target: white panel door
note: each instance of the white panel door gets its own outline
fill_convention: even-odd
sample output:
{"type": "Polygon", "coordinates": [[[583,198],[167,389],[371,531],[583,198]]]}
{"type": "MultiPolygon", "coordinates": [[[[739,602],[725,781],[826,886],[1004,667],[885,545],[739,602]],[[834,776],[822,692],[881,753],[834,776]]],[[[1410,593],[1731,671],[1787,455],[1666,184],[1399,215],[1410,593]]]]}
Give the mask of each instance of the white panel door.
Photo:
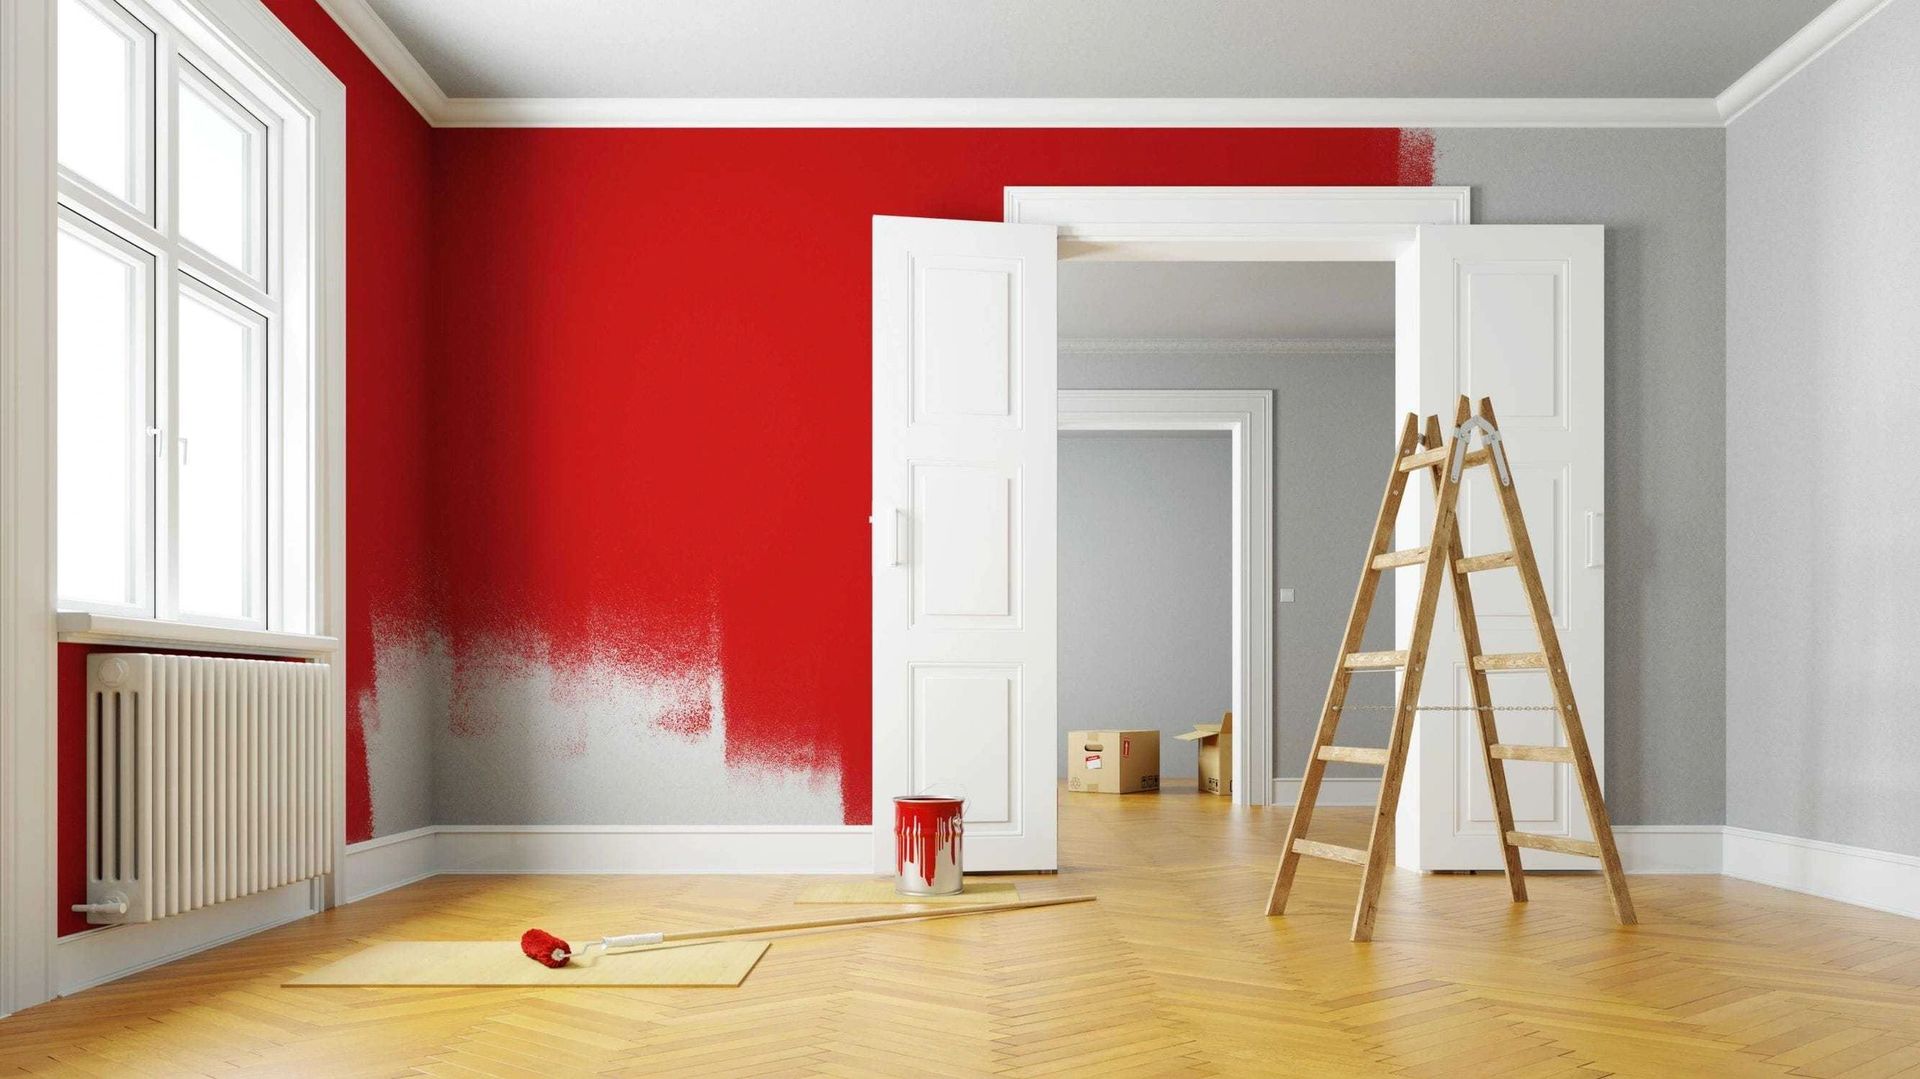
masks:
{"type": "Polygon", "coordinates": [[[966,798],[964,856],[967,870],[1051,870],[1057,868],[1056,783],[1056,229],[1052,226],[877,217],[874,221],[873,791],[876,871],[895,871],[892,798],[913,793],[955,794],[966,798]]]}
{"type": "MultiPolygon", "coordinates": [[[[1604,249],[1602,227],[1585,225],[1420,226],[1416,247],[1400,264],[1399,347],[1416,350],[1418,381],[1403,374],[1398,391],[1404,408],[1452,419],[1457,394],[1492,398],[1596,767],[1604,778],[1604,574],[1601,536],[1604,508],[1604,249]]],[[[1459,711],[1422,712],[1415,731],[1400,819],[1399,861],[1421,869],[1498,869],[1502,860],[1472,713],[1459,711]]],[[[1508,761],[1506,768],[1517,828],[1521,831],[1592,838],[1571,765],[1508,761]]],[[[1485,652],[1537,652],[1538,644],[1515,569],[1480,572],[1471,577],[1485,652]]],[[[1434,635],[1421,704],[1456,708],[1473,704],[1449,596],[1434,635]]],[[[1469,469],[1458,516],[1467,555],[1509,550],[1490,469],[1469,469]]],[[[1564,745],[1556,714],[1543,711],[1495,712],[1502,742],[1564,745]]],[[[1545,705],[1553,699],[1543,672],[1509,672],[1490,676],[1494,705],[1545,705]]],[[[1432,521],[1432,490],[1422,483],[1419,512],[1403,512],[1397,546],[1423,546],[1432,521]]],[[[1521,853],[1528,868],[1596,868],[1592,860],[1527,849],[1521,853]]],[[[1417,573],[1407,573],[1396,592],[1403,643],[1418,587],[1417,573]]]]}

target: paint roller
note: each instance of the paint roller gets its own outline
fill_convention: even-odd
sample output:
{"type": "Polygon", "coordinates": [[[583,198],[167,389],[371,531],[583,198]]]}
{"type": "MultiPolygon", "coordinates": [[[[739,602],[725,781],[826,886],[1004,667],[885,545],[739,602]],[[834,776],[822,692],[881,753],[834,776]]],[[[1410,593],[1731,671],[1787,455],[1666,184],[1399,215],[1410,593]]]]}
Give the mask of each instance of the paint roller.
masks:
{"type": "Polygon", "coordinates": [[[827,928],[863,926],[905,920],[924,920],[1089,902],[1097,898],[1091,894],[1020,901],[800,921],[676,931],[661,931],[603,937],[576,951],[567,941],[539,928],[528,929],[521,938],[522,952],[529,958],[551,968],[561,968],[576,960],[586,965],[611,952],[663,944],[733,936],[827,928]]]}

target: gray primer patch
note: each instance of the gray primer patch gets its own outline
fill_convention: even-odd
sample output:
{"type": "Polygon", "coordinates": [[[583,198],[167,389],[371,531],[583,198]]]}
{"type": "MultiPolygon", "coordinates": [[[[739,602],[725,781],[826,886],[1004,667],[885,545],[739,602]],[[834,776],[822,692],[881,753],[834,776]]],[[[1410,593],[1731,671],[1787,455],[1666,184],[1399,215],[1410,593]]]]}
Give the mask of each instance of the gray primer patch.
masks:
{"type": "Polygon", "coordinates": [[[724,675],[717,657],[659,669],[609,657],[561,665],[546,659],[543,645],[498,639],[467,644],[455,668],[452,707],[433,738],[434,821],[441,824],[609,825],[843,824],[841,777],[837,769],[778,769],[727,761],[724,675]],[[692,729],[683,721],[690,702],[703,702],[710,720],[705,729],[692,729]]]}
{"type": "Polygon", "coordinates": [[[386,626],[375,625],[374,686],[362,695],[359,703],[367,750],[374,837],[389,835],[433,824],[433,734],[446,724],[453,666],[445,637],[437,633],[394,631],[386,626]]]}

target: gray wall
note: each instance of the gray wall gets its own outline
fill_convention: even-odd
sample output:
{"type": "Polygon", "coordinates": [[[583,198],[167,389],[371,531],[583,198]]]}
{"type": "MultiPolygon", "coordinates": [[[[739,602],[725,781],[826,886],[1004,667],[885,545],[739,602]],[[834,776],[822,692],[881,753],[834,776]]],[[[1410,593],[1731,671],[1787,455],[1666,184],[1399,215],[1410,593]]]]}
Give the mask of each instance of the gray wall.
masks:
{"type": "MultiPolygon", "coordinates": [[[[1295,602],[1276,604],[1275,776],[1301,776],[1368,542],[1396,435],[1392,357],[1385,355],[1293,356],[1099,356],[1068,353],[1061,357],[1062,388],[1184,388],[1271,389],[1275,391],[1275,587],[1295,589],[1295,602]]],[[[1385,745],[1388,713],[1356,712],[1341,728],[1345,744],[1385,745]]],[[[1366,639],[1368,649],[1393,647],[1393,588],[1389,580],[1377,599],[1366,639]]],[[[1354,704],[1392,705],[1391,679],[1383,675],[1357,678],[1350,697],[1354,704]]],[[[1334,764],[1329,775],[1378,776],[1378,769],[1334,764]]],[[[1067,598],[1063,591],[1063,702],[1067,700],[1065,670],[1067,598]]],[[[1062,272],[1062,290],[1073,287],[1070,266],[1062,272]]],[[[1068,560],[1063,537],[1062,574],[1068,560]]],[[[1162,769],[1176,775],[1177,764],[1162,769]]]]}
{"type": "Polygon", "coordinates": [[[1614,821],[1629,824],[1705,824],[1725,821],[1726,683],[1726,550],[1725,135],[1721,130],[1608,130],[1444,129],[1437,132],[1436,183],[1472,185],[1476,223],[1597,223],[1606,226],[1607,257],[1606,772],[1608,803],[1614,821]]]}
{"type": "Polygon", "coordinates": [[[1920,426],[1920,192],[1920,2],[1891,4],[1734,122],[1728,131],[1727,444],[1727,823],[1749,828],[1920,856],[1920,662],[1913,653],[1920,636],[1920,488],[1913,451],[1920,426]]]}
{"type": "MultiPolygon", "coordinates": [[[[1232,476],[1231,437],[1226,433],[1062,433],[1059,449],[1059,730],[1124,728],[1161,730],[1161,775],[1179,779],[1196,773],[1197,747],[1172,737],[1214,719],[1232,703],[1232,476]]],[[[1066,775],[1067,754],[1059,757],[1060,775],[1066,775]]]]}

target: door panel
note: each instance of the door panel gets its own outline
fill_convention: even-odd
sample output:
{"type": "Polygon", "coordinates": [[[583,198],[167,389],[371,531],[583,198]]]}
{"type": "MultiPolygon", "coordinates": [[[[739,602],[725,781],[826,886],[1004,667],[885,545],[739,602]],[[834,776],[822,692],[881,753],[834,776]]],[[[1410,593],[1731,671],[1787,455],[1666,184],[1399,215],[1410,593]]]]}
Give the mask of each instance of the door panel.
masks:
{"type": "Polygon", "coordinates": [[[908,548],[913,585],[915,626],[944,625],[953,628],[1009,628],[1018,624],[1019,478],[994,467],[914,462],[911,466],[912,490],[908,548]]]}
{"type": "Polygon", "coordinates": [[[874,219],[873,791],[876,871],[894,871],[893,796],[925,792],[962,795],[967,800],[965,862],[968,870],[1048,870],[1056,868],[1056,430],[1055,229],[1045,226],[878,217],[874,219]]]}
{"type": "Polygon", "coordinates": [[[1006,830],[1018,820],[1010,795],[1019,788],[1017,747],[1020,722],[1020,669],[1011,666],[914,664],[914,688],[911,733],[914,789],[964,797],[964,820],[975,837],[1006,830]]]}
{"type": "MultiPolygon", "coordinates": [[[[1597,551],[1587,552],[1586,519],[1604,510],[1604,254],[1600,226],[1421,226],[1415,249],[1400,264],[1399,348],[1414,350],[1418,376],[1399,380],[1402,406],[1451,420],[1457,395],[1493,399],[1526,520],[1597,766],[1604,777],[1604,573],[1597,551]]],[[[1401,810],[1401,863],[1424,869],[1500,868],[1501,859],[1472,712],[1435,710],[1418,719],[1401,810]]],[[[1506,766],[1517,821],[1526,831],[1591,838],[1591,830],[1569,765],[1512,761],[1506,766]]],[[[1476,573],[1471,578],[1484,648],[1489,653],[1538,651],[1539,643],[1514,569],[1476,573]]],[[[1489,468],[1469,471],[1459,515],[1467,555],[1510,550],[1489,468]]],[[[1470,706],[1456,626],[1436,627],[1429,669],[1455,673],[1423,686],[1422,705],[1470,706]]],[[[1500,736],[1530,744],[1565,744],[1552,712],[1495,712],[1500,736]]],[[[1538,673],[1508,673],[1490,677],[1494,705],[1542,705],[1552,702],[1545,677],[1538,673]]],[[[1423,545],[1432,523],[1432,494],[1423,484],[1419,511],[1401,519],[1400,546],[1423,545]]],[[[1591,860],[1526,849],[1522,857],[1529,868],[1595,868],[1591,860]]],[[[1410,582],[1396,592],[1403,647],[1416,591],[1410,582]]]]}

